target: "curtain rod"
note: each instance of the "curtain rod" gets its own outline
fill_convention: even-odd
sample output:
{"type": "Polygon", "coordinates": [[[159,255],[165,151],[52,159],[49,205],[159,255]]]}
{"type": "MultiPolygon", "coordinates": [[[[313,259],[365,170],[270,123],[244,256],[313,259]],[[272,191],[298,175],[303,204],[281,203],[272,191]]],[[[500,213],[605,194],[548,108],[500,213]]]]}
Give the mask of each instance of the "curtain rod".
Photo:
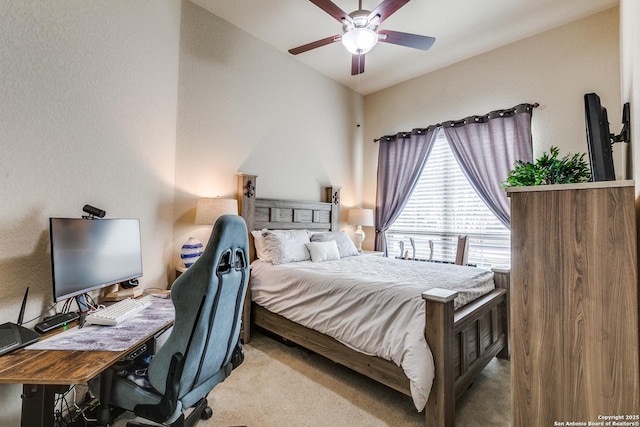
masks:
{"type": "Polygon", "coordinates": [[[496,110],[483,115],[470,116],[463,119],[443,122],[428,126],[424,128],[415,128],[410,131],[401,131],[394,135],[386,135],[372,141],[375,143],[383,139],[390,140],[396,139],[402,133],[402,138],[406,138],[412,134],[422,134],[427,132],[434,128],[449,127],[454,127],[466,124],[470,121],[477,122],[485,122],[491,119],[507,116],[532,110],[534,108],[538,108],[540,104],[536,102],[532,104],[524,103],[508,109],[496,110]]]}

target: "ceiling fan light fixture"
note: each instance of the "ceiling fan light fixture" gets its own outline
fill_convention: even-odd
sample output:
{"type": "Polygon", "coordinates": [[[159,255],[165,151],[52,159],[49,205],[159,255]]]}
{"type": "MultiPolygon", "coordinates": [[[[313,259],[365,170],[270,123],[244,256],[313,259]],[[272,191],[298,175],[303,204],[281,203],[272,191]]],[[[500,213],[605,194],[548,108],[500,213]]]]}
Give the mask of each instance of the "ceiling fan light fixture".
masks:
{"type": "Polygon", "coordinates": [[[342,36],[341,40],[346,49],[352,54],[360,55],[368,53],[378,42],[378,34],[374,31],[368,28],[360,28],[356,27],[345,32],[342,36]]]}

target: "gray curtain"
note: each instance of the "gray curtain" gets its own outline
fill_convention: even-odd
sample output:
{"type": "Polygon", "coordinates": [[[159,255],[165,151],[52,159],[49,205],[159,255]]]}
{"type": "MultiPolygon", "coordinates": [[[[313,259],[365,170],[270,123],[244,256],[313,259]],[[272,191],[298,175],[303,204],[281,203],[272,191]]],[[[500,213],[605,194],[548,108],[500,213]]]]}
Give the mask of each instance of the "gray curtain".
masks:
{"type": "Polygon", "coordinates": [[[387,248],[385,232],[393,224],[404,208],[421,174],[438,132],[436,126],[423,129],[415,129],[409,133],[402,133],[392,136],[386,136],[379,139],[379,147],[375,220],[375,250],[387,252],[387,248]]]}
{"type": "Polygon", "coordinates": [[[533,158],[531,130],[531,113],[534,106],[529,104],[521,104],[512,109],[494,111],[485,116],[472,116],[460,121],[443,123],[442,126],[454,155],[463,172],[480,197],[501,222],[510,229],[510,210],[509,201],[501,184],[505,181],[516,160],[531,162],[533,158]]]}

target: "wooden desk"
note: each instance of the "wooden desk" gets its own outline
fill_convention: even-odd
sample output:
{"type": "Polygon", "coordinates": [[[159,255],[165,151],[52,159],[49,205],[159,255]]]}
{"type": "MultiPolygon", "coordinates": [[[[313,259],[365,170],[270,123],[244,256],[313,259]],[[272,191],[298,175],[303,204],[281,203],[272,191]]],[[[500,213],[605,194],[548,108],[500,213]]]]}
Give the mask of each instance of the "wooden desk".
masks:
{"type": "MultiPolygon", "coordinates": [[[[22,409],[21,427],[54,427],[54,415],[55,393],[62,393],[68,389],[70,385],[79,384],[85,384],[90,380],[104,372],[112,365],[151,340],[171,325],[171,321],[166,324],[146,333],[145,337],[128,349],[121,351],[98,351],[30,350],[22,349],[12,352],[0,357],[0,383],[23,384],[22,409]]],[[[59,330],[53,333],[47,334],[40,339],[44,339],[63,331],[59,330]]]]}

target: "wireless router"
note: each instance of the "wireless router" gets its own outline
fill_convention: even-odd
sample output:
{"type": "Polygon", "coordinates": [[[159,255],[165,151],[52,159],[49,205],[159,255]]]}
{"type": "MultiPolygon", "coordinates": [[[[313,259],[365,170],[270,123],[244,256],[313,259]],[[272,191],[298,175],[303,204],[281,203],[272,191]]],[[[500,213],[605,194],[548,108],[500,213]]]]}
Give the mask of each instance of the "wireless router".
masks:
{"type": "Polygon", "coordinates": [[[22,326],[29,289],[27,286],[18,318],[17,324],[9,322],[0,325],[0,355],[4,354],[23,347],[35,342],[40,338],[40,334],[32,330],[22,326]]]}

